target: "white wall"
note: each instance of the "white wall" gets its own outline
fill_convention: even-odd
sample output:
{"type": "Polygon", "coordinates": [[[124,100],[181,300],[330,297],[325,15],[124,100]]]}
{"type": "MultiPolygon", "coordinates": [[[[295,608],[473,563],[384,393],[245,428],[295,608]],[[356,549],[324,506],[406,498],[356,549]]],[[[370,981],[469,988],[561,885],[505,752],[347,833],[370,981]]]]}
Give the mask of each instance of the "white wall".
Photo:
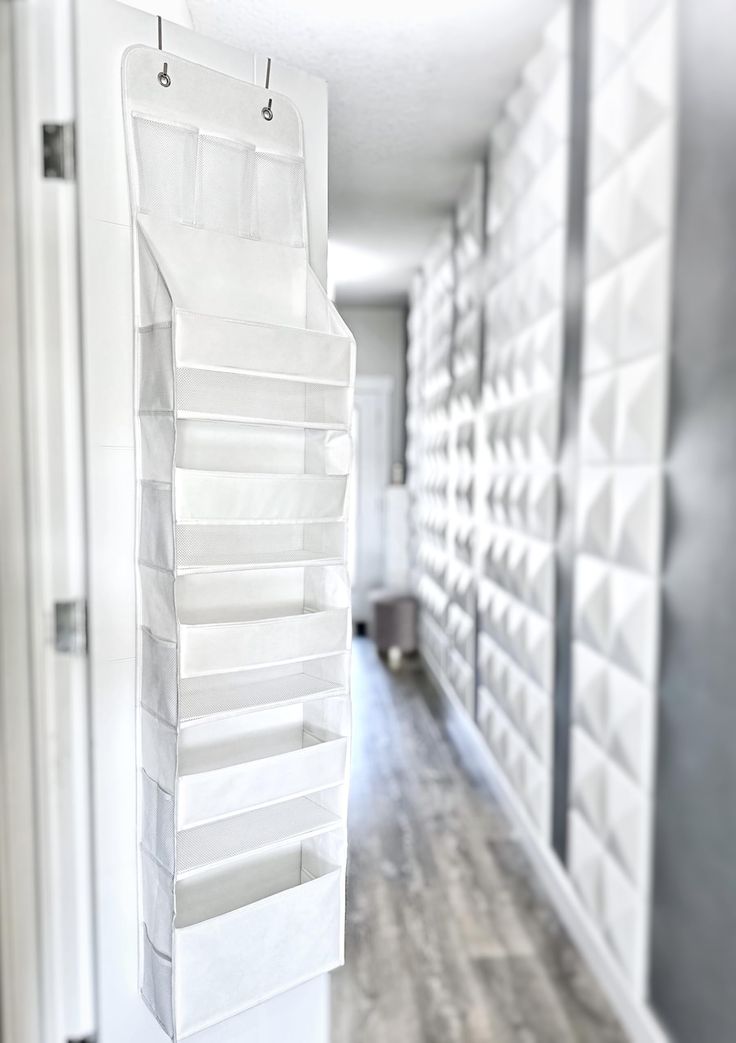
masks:
{"type": "Polygon", "coordinates": [[[339,311],[355,336],[357,344],[357,377],[366,376],[390,376],[393,380],[391,445],[392,449],[392,462],[403,462],[405,438],[406,321],[406,309],[400,305],[342,305],[338,304],[339,311]]]}

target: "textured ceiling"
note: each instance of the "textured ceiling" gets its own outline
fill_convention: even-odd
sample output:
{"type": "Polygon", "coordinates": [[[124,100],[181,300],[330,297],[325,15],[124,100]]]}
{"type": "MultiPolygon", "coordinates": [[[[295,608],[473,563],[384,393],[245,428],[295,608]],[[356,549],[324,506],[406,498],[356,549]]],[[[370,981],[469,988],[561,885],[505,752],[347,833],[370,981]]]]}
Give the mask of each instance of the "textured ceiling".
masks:
{"type": "Polygon", "coordinates": [[[330,242],[336,244],[334,280],[339,300],[384,301],[400,296],[463,184],[471,162],[484,154],[490,125],[524,58],[533,50],[543,23],[558,5],[557,0],[325,0],[188,0],[196,30],[256,53],[270,56],[328,80],[330,104],[330,242]]]}

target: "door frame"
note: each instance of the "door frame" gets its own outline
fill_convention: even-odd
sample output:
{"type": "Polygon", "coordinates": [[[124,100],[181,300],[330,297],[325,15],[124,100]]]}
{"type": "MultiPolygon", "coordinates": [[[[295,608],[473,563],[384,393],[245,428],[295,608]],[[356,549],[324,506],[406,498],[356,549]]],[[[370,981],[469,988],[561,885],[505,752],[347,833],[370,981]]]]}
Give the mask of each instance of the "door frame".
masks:
{"type": "MultiPolygon", "coordinates": [[[[359,419],[356,443],[352,516],[355,526],[350,538],[354,542],[348,559],[355,563],[352,579],[354,590],[358,585],[357,581],[360,577],[358,566],[358,556],[359,494],[361,477],[359,463],[359,456],[361,440],[359,404],[362,396],[380,396],[385,399],[386,409],[385,414],[387,419],[386,430],[386,486],[390,485],[393,447],[393,396],[395,392],[395,381],[393,376],[387,374],[373,375],[360,375],[356,376],[354,400],[355,414],[359,419]]],[[[382,507],[381,514],[381,527],[383,527],[384,516],[382,507]]],[[[357,619],[358,623],[367,623],[367,619],[357,619]]]]}
{"type": "Polygon", "coordinates": [[[57,605],[79,604],[81,620],[86,597],[85,526],[77,193],[75,178],[44,178],[43,124],[74,124],[75,108],[72,0],[13,0],[0,6],[2,101],[0,116],[0,202],[11,233],[0,242],[3,306],[0,310],[0,412],[3,539],[0,545],[0,756],[5,777],[0,802],[0,920],[0,1027],[6,1042],[55,1043],[92,1038],[95,1028],[92,857],[88,681],[83,626],[75,632],[80,647],[66,652],[57,641],[57,605]]]}

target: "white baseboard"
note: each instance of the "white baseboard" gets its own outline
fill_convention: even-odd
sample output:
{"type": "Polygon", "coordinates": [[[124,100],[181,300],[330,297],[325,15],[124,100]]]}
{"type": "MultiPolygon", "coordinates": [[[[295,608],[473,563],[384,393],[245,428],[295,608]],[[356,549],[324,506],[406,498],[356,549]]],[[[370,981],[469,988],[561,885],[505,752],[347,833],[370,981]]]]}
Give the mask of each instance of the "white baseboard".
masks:
{"type": "Polygon", "coordinates": [[[542,846],[518,808],[517,801],[506,778],[498,768],[479,730],[441,677],[437,676],[428,660],[422,655],[425,671],[448,705],[464,735],[473,745],[486,772],[489,784],[498,798],[503,811],[511,822],[543,888],[579,952],[591,971],[633,1043],[671,1043],[669,1038],[649,1006],[634,994],[628,982],[592,926],[572,887],[570,880],[552,848],[542,846]]]}

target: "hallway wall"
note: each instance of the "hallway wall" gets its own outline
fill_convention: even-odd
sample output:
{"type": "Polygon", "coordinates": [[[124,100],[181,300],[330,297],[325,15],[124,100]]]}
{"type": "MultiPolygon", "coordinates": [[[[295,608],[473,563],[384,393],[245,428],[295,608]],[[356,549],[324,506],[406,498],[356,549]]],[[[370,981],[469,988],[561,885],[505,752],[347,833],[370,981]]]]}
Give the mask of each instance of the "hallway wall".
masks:
{"type": "Polygon", "coordinates": [[[388,376],[393,380],[391,441],[392,447],[392,462],[403,463],[405,448],[405,427],[406,409],[405,394],[406,372],[406,307],[400,304],[378,305],[361,305],[341,304],[338,300],[338,310],[354,335],[357,347],[356,373],[358,378],[365,376],[388,376]]]}
{"type": "MultiPolygon", "coordinates": [[[[702,199],[693,195],[672,210],[678,158],[685,172],[713,142],[695,138],[709,106],[685,77],[681,117],[692,107],[675,157],[677,0],[628,5],[571,0],[548,27],[491,133],[481,289],[484,331],[477,348],[482,380],[473,390],[457,383],[468,354],[461,307],[464,194],[449,227],[444,225],[414,282],[409,320],[408,479],[412,504],[412,577],[420,605],[421,654],[440,688],[467,713],[488,743],[490,760],[511,810],[538,852],[542,875],[581,927],[578,936],[636,1040],[662,1040],[658,1014],[669,1017],[677,1043],[695,1041],[697,1023],[711,1025],[713,1043],[733,1037],[727,1003],[715,1006],[715,985],[705,985],[685,938],[690,926],[704,948],[718,907],[728,910],[717,951],[730,955],[731,918],[723,867],[735,860],[714,819],[702,813],[728,775],[724,753],[695,789],[691,777],[718,742],[710,727],[730,713],[727,655],[702,664],[714,716],[706,726],[691,698],[696,682],[681,658],[697,644],[701,658],[710,655],[709,634],[694,628],[685,590],[700,589],[702,621],[710,615],[703,549],[694,549],[710,501],[699,483],[699,512],[694,507],[695,446],[726,467],[714,446],[729,425],[716,426],[720,397],[709,421],[693,419],[705,393],[694,325],[711,321],[705,306],[688,311],[694,293],[711,302],[718,291],[690,269],[712,270],[712,248],[695,229],[702,199]],[[664,437],[670,367],[674,366],[673,449],[683,460],[671,477],[664,437]],[[664,547],[666,498],[697,519],[684,539],[676,512],[672,516],[678,539],[664,547]],[[685,251],[677,279],[673,330],[672,260],[690,238],[701,250],[685,251]],[[695,898],[697,873],[708,876],[718,900],[695,898]],[[682,823],[683,786],[690,795],[691,820],[682,823]],[[699,758],[687,751],[693,729],[698,736],[699,758]],[[659,857],[652,895],[654,830],[659,857]],[[694,393],[677,392],[678,371],[694,393]],[[664,638],[664,676],[659,677],[660,637],[664,638]],[[686,982],[698,978],[692,1007],[686,982]],[[474,503],[470,525],[464,503],[474,503]]],[[[729,313],[715,300],[724,327],[705,359],[729,388],[734,377],[722,351],[729,313]]],[[[720,481],[721,525],[709,524],[722,554],[730,490],[720,481]]],[[[721,172],[718,207],[722,216],[733,197],[721,172]]],[[[701,65],[704,27],[719,24],[714,10],[699,23],[701,65]]],[[[713,85],[721,100],[734,96],[725,81],[713,85]]],[[[723,242],[723,270],[732,271],[734,259],[723,242]]],[[[731,163],[722,133],[721,171],[731,163]]]]}
{"type": "Polygon", "coordinates": [[[736,497],[736,299],[733,291],[736,251],[732,214],[736,197],[736,141],[734,131],[736,9],[729,0],[680,1],[678,149],[679,187],[677,192],[668,485],[669,493],[657,779],[651,988],[654,1003],[677,1043],[731,1043],[736,1037],[736,1002],[732,988],[736,961],[736,754],[736,642],[736,554],[733,540],[736,497]]]}

